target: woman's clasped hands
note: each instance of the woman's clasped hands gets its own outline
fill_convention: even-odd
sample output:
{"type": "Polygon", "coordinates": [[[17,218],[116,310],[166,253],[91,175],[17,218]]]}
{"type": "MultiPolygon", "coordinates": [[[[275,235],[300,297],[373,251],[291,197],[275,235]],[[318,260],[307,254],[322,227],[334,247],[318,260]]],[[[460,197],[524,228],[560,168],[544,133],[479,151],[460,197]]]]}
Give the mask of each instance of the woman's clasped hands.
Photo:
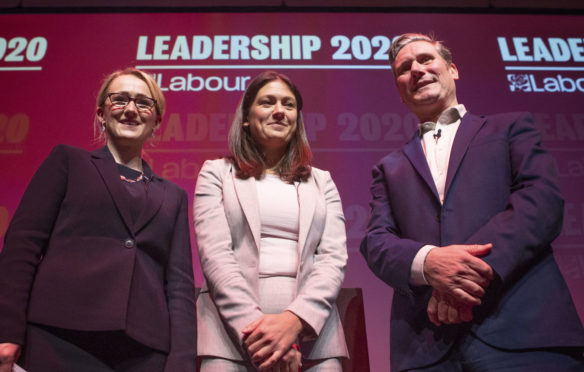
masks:
{"type": "Polygon", "coordinates": [[[242,331],[243,335],[243,345],[247,351],[254,366],[263,372],[298,372],[301,365],[301,354],[295,344],[303,327],[302,321],[293,313],[285,310],[282,314],[266,314],[247,325],[242,331]]]}

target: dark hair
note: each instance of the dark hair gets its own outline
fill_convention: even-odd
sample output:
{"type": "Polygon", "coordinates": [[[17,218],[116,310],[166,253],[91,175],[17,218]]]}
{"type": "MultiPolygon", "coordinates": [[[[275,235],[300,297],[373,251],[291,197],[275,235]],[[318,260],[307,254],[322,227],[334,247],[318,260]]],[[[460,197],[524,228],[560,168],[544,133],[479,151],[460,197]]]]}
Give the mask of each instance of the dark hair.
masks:
{"type": "Polygon", "coordinates": [[[429,35],[418,33],[405,33],[396,38],[392,43],[390,48],[389,55],[389,61],[395,76],[395,61],[401,49],[410,43],[416,41],[425,41],[431,43],[436,49],[440,55],[446,62],[449,66],[452,62],[452,54],[450,50],[444,45],[442,41],[438,41],[433,35],[429,35]]]}
{"type": "Polygon", "coordinates": [[[303,104],[300,92],[287,76],[273,71],[264,71],[251,81],[244,94],[238,107],[230,129],[228,141],[231,154],[228,158],[235,164],[237,177],[245,179],[250,177],[261,178],[266,168],[266,163],[261,149],[253,138],[248,125],[244,128],[243,123],[247,121],[251,107],[260,89],[270,82],[277,80],[284,82],[294,95],[297,106],[297,123],[295,132],[287,147],[278,171],[281,179],[287,182],[304,181],[310,176],[311,170],[312,153],[309,146],[303,121],[301,111],[303,104]]]}

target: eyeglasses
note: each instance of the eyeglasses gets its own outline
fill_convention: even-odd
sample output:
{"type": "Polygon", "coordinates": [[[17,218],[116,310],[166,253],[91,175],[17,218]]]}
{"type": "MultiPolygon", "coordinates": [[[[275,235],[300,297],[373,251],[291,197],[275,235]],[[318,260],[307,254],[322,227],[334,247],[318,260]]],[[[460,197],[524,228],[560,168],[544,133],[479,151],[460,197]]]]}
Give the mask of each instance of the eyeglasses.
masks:
{"type": "Polygon", "coordinates": [[[138,110],[150,110],[154,108],[157,100],[146,96],[130,97],[129,94],[121,92],[115,92],[113,93],[108,93],[107,96],[110,100],[113,106],[119,108],[125,108],[133,100],[135,105],[138,110]]]}

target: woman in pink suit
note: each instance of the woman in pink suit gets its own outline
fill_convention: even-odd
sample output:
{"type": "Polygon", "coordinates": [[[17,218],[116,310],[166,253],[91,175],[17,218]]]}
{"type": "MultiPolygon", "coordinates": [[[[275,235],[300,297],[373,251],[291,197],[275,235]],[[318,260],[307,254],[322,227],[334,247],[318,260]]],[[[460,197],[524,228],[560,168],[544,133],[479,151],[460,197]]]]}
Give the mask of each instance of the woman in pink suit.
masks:
{"type": "Polygon", "coordinates": [[[334,303],[342,284],[347,257],[344,218],[339,194],[328,172],[310,166],[311,155],[301,115],[302,98],[298,90],[286,76],[269,71],[259,75],[251,82],[244,95],[229,134],[230,157],[206,162],[200,172],[195,191],[194,218],[198,249],[205,280],[197,305],[198,327],[198,349],[202,364],[202,371],[298,371],[300,366],[307,371],[341,371],[340,358],[347,357],[347,350],[337,308],[334,303]]]}

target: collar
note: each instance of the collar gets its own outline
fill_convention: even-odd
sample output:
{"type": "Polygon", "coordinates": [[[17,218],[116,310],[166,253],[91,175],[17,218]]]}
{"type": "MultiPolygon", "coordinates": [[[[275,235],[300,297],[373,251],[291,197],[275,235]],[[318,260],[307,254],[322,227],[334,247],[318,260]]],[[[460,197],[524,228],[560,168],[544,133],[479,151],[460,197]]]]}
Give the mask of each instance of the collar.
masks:
{"type": "Polygon", "coordinates": [[[437,124],[446,125],[454,123],[460,120],[467,113],[465,106],[462,104],[458,104],[443,111],[440,115],[436,123],[430,121],[418,124],[418,133],[421,138],[426,132],[434,130],[437,124]]]}
{"type": "MultiPolygon", "coordinates": [[[[142,173],[144,177],[148,180],[151,180],[157,177],[157,176],[152,170],[148,163],[143,159],[142,160],[143,171],[142,173]]],[[[103,147],[97,150],[98,151],[103,153],[111,159],[116,165],[118,169],[119,170],[120,170],[120,166],[129,170],[135,172],[139,172],[131,169],[123,165],[116,163],[114,158],[109,149],[107,146],[103,146],[103,147]]],[[[131,171],[128,175],[124,174],[121,174],[127,177],[129,176],[131,177],[134,175],[131,171]]]]}

